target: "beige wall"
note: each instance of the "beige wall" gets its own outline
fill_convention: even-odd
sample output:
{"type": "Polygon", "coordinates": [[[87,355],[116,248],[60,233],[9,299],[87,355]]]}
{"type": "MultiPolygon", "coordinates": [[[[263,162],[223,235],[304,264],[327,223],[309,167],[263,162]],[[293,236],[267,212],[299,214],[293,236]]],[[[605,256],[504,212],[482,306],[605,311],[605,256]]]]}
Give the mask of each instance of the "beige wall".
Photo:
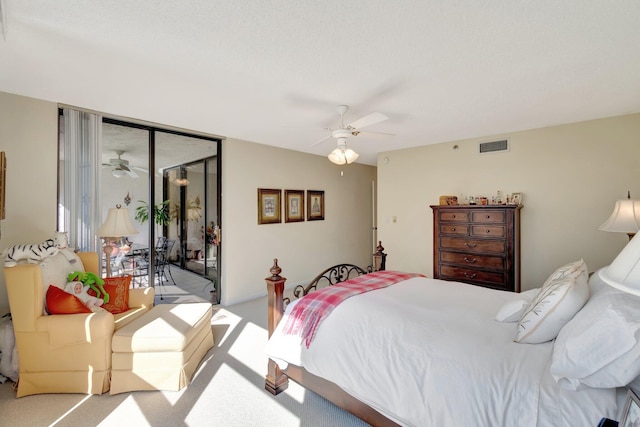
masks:
{"type": "MultiPolygon", "coordinates": [[[[226,140],[223,149],[223,230],[222,303],[228,304],[267,294],[264,281],[275,257],[280,258],[284,276],[288,278],[290,285],[310,279],[322,269],[339,262],[350,262],[363,266],[369,265],[372,251],[371,232],[371,182],[376,179],[375,167],[354,164],[340,169],[325,158],[236,140],[226,140]],[[267,188],[325,190],[325,221],[280,224],[257,225],[257,191],[258,187],[267,188]]],[[[8,159],[7,184],[7,218],[0,222],[2,229],[0,251],[18,243],[38,243],[51,236],[56,229],[58,108],[56,104],[0,92],[0,151],[5,151],[8,159]]],[[[9,311],[4,278],[0,274],[0,315],[9,311]]]]}
{"type": "MultiPolygon", "coordinates": [[[[7,157],[6,186],[6,218],[0,222],[1,232],[0,251],[19,243],[38,243],[52,236],[56,229],[57,175],[57,104],[8,94],[0,92],[0,151],[4,151],[7,157]]],[[[0,315],[9,311],[4,276],[0,274],[0,315]]]]}
{"type": "Polygon", "coordinates": [[[494,195],[498,189],[504,193],[523,192],[522,227],[522,290],[538,287],[555,268],[567,262],[583,258],[591,271],[609,264],[627,241],[627,235],[598,231],[597,227],[609,217],[616,199],[625,198],[629,189],[633,198],[640,198],[640,113],[567,125],[558,126],[382,153],[378,157],[378,183],[379,235],[389,255],[388,268],[433,274],[433,223],[430,205],[437,204],[440,195],[494,195]],[[477,143],[510,137],[510,152],[478,155],[477,143]]]}
{"type": "Polygon", "coordinates": [[[278,259],[288,286],[311,279],[323,269],[342,262],[350,262],[364,267],[371,263],[372,245],[371,233],[372,221],[372,183],[375,179],[375,167],[355,164],[344,167],[333,165],[323,156],[311,155],[230,139],[223,142],[223,186],[222,195],[223,217],[223,258],[222,283],[226,285],[222,295],[224,305],[265,294],[264,278],[268,276],[274,257],[278,259]],[[325,191],[325,221],[257,225],[257,188],[325,191]]]}
{"type": "MultiPolygon", "coordinates": [[[[484,194],[524,192],[524,206],[522,213],[522,262],[523,290],[538,286],[555,267],[578,258],[584,258],[591,270],[608,264],[625,244],[627,236],[595,230],[609,215],[617,198],[624,198],[627,189],[640,199],[640,168],[637,161],[640,150],[640,114],[631,115],[495,136],[511,138],[511,150],[506,153],[477,155],[477,142],[495,139],[491,137],[454,142],[460,147],[455,151],[453,142],[380,154],[378,165],[378,236],[388,251],[388,268],[432,274],[432,214],[429,205],[437,203],[439,195],[484,194]]],[[[229,304],[264,294],[264,280],[274,257],[278,257],[289,285],[307,280],[321,269],[339,262],[350,262],[364,266],[370,263],[371,243],[371,182],[376,179],[376,168],[362,165],[339,167],[331,164],[325,158],[236,140],[225,140],[223,152],[223,303],[229,304]],[[325,190],[326,221],[257,225],[257,190],[261,188],[325,190]]],[[[0,92],[0,150],[5,151],[8,159],[7,182],[7,218],[1,222],[0,251],[16,243],[39,242],[49,237],[56,229],[57,159],[57,104],[0,92]]],[[[8,311],[4,277],[0,275],[0,314],[8,311]]]]}

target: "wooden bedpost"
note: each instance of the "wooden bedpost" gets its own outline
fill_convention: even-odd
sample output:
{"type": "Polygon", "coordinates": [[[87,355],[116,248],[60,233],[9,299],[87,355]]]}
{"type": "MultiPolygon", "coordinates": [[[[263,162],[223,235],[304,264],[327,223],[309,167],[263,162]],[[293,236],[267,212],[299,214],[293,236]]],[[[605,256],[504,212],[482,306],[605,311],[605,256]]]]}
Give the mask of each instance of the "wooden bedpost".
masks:
{"type": "MultiPolygon", "coordinates": [[[[283,295],[286,278],[280,276],[281,269],[277,264],[278,260],[274,258],[274,264],[270,270],[271,276],[266,278],[268,294],[268,336],[270,337],[283,316],[284,310],[284,306],[283,295]]],[[[282,373],[279,367],[273,360],[268,359],[268,371],[265,380],[265,389],[275,396],[285,390],[288,386],[288,377],[282,373]]]]}
{"type": "Polygon", "coordinates": [[[381,244],[380,240],[376,249],[376,253],[373,254],[374,262],[373,271],[381,271],[386,269],[386,258],[387,254],[384,253],[384,248],[381,244]]]}

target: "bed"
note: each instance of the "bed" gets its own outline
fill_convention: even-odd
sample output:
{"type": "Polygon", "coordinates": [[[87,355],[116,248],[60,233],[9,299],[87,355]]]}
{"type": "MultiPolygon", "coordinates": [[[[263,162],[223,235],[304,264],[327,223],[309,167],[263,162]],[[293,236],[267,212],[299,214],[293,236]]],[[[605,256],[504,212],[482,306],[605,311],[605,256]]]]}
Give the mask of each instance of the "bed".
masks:
{"type": "Polygon", "coordinates": [[[269,306],[269,340],[265,350],[270,359],[264,387],[275,395],[286,389],[289,377],[374,426],[476,425],[481,426],[596,426],[601,418],[619,419],[627,391],[625,387],[640,374],[640,347],[634,337],[640,334],[639,298],[617,291],[598,280],[598,272],[588,279],[586,266],[582,260],[558,268],[540,288],[521,293],[502,291],[456,282],[443,281],[418,275],[345,298],[318,322],[312,334],[303,334],[292,319],[315,305],[308,300],[330,288],[347,287],[363,278],[371,281],[378,272],[369,272],[347,263],[326,269],[305,288],[299,288],[293,293],[302,297],[290,302],[284,296],[284,279],[276,262],[267,281],[269,306]],[[330,286],[318,290],[322,281],[330,286]],[[306,304],[304,311],[295,308],[306,304]]]}

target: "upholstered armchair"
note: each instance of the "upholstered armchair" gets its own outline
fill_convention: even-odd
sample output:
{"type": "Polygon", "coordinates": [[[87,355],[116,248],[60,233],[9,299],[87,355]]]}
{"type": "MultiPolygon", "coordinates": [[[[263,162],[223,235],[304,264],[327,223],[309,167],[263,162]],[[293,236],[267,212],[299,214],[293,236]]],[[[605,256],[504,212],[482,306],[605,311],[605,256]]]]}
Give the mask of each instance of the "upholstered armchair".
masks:
{"type": "Polygon", "coordinates": [[[16,339],[19,367],[18,397],[42,393],[76,393],[101,394],[109,390],[110,375],[112,359],[112,338],[114,331],[146,312],[153,306],[154,296],[153,288],[129,289],[128,310],[115,315],[107,311],[76,314],[45,314],[45,295],[49,285],[61,281],[66,282],[66,275],[72,271],[82,270],[99,274],[98,254],[89,252],[74,254],[69,251],[65,255],[62,251],[55,256],[46,258],[39,264],[20,264],[14,267],[5,267],[4,272],[16,339]]]}

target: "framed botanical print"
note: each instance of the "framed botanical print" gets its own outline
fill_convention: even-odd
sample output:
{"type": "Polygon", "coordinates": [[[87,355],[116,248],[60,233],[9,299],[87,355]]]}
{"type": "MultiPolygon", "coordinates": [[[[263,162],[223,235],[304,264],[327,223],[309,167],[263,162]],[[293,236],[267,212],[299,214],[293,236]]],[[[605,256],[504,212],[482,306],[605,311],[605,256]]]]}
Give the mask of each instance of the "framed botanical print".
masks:
{"type": "Polygon", "coordinates": [[[258,189],[258,224],[264,224],[281,223],[281,189],[258,189]]]}
{"type": "Polygon", "coordinates": [[[285,190],[284,196],[285,206],[285,223],[294,222],[300,222],[305,220],[304,191],[305,190],[285,190]]]}
{"type": "Polygon", "coordinates": [[[5,219],[5,198],[6,176],[6,158],[4,150],[3,152],[0,152],[0,220],[5,219]]]}
{"type": "Polygon", "coordinates": [[[325,210],[324,195],[324,191],[307,190],[307,221],[320,220],[324,220],[325,210]]]}

